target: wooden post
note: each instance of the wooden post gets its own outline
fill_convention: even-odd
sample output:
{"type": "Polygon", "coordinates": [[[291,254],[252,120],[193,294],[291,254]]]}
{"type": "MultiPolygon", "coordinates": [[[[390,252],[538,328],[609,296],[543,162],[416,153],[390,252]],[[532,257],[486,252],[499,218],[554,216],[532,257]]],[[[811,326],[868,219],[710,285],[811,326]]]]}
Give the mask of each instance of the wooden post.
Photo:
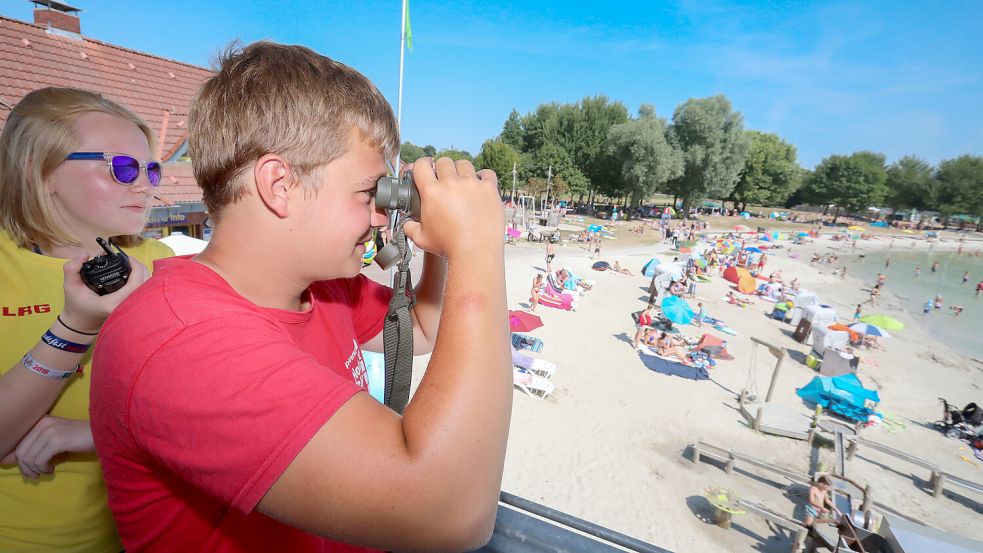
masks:
{"type": "Polygon", "coordinates": [[[852,460],[856,452],[858,445],[857,440],[851,440],[849,445],[847,449],[847,460],[852,460]]]}
{"type": "Polygon", "coordinates": [[[931,482],[933,486],[933,498],[939,498],[942,494],[944,486],[945,474],[937,471],[932,472],[931,482]]]}
{"type": "Polygon", "coordinates": [[[787,352],[782,348],[780,347],[755,337],[751,337],[751,341],[766,347],[777,359],[776,364],[772,375],[768,391],[765,400],[765,404],[771,400],[776,385],[779,372],[784,360],[787,356],[787,352]]]}
{"type": "Polygon", "coordinates": [[[692,446],[692,461],[694,464],[698,464],[700,460],[700,442],[698,439],[692,446]]]}
{"type": "Polygon", "coordinates": [[[760,432],[761,423],[763,416],[763,404],[758,407],[758,409],[753,425],[753,429],[760,432]]]}
{"type": "Polygon", "coordinates": [[[872,493],[870,484],[867,484],[864,488],[864,498],[861,506],[861,510],[864,515],[864,529],[870,530],[871,521],[872,515],[870,509],[872,502],[872,493]]]}
{"type": "Polygon", "coordinates": [[[732,474],[735,463],[735,458],[733,454],[734,453],[730,453],[727,461],[726,461],[724,469],[726,474],[732,474]]]}

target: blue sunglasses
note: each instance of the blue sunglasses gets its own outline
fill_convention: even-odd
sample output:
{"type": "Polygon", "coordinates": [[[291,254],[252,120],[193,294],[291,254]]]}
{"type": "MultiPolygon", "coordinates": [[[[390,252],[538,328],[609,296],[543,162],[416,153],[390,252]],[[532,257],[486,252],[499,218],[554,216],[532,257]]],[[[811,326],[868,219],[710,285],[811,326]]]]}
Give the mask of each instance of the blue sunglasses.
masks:
{"type": "Polygon", "coordinates": [[[141,170],[145,171],[150,184],[154,187],[158,187],[162,173],[161,163],[154,161],[141,162],[130,155],[106,152],[73,152],[67,156],[65,160],[95,160],[104,161],[108,166],[113,179],[119,184],[128,186],[133,184],[139,176],[141,170]]]}

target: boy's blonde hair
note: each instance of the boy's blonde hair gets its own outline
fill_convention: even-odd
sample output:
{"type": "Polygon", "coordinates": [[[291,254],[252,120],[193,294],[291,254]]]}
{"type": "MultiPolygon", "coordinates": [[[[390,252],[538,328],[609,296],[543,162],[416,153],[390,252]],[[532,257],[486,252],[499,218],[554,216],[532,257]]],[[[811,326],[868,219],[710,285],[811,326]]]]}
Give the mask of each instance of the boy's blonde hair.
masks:
{"type": "Polygon", "coordinates": [[[376,87],[356,70],[304,47],[262,41],[243,47],[235,42],[220,56],[217,74],[205,82],[193,101],[189,114],[189,151],[196,179],[203,192],[203,200],[212,216],[218,217],[225,207],[238,201],[247,191],[249,183],[248,171],[257,160],[267,154],[278,154],[286,159],[301,185],[315,192],[316,188],[308,177],[318,168],[344,155],[351,145],[353,128],[380,150],[388,160],[398,152],[399,132],[391,107],[376,87]]]}
{"type": "MultiPolygon", "coordinates": [[[[35,245],[43,247],[79,245],[79,237],[59,223],[51,197],[47,192],[45,181],[75,148],[78,142],[74,125],[80,115],[91,112],[99,112],[119,117],[135,124],[146,137],[151,151],[156,151],[156,137],[146,122],[127,108],[94,92],[79,89],[49,87],[30,92],[11,111],[0,139],[0,228],[6,230],[20,247],[35,245]]],[[[122,246],[136,245],[140,240],[139,236],[114,236],[113,241],[122,246]]]]}

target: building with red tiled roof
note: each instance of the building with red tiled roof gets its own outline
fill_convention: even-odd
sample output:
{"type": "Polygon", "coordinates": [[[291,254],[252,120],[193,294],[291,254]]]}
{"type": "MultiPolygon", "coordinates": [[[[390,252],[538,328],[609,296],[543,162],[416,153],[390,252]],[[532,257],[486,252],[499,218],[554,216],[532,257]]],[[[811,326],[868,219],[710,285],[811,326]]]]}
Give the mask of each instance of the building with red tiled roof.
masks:
{"type": "Polygon", "coordinates": [[[80,10],[53,0],[33,0],[36,5],[33,24],[0,16],[0,131],[5,123],[11,109],[30,91],[49,86],[75,87],[94,91],[125,105],[143,118],[157,134],[159,142],[157,157],[165,161],[163,180],[157,191],[148,226],[150,235],[166,235],[171,230],[182,230],[187,234],[200,237],[206,217],[201,192],[194,179],[190,163],[180,160],[187,144],[187,115],[191,100],[204,80],[213,74],[208,69],[147,54],[85,37],[81,32],[80,10]]]}

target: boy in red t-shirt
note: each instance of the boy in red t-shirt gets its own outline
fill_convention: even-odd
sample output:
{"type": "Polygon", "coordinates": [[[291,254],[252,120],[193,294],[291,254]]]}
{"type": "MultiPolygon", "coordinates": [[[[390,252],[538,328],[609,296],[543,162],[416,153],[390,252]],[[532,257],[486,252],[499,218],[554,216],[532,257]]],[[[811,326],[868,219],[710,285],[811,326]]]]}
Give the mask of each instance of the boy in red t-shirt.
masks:
{"type": "Polygon", "coordinates": [[[110,502],[125,548],[142,551],[328,551],[365,548],[470,550],[486,542],[493,528],[504,460],[512,393],[501,227],[505,220],[493,171],[475,171],[470,162],[422,159],[412,165],[423,206],[421,222],[406,222],[405,232],[425,253],[413,316],[415,354],[433,352],[426,374],[401,417],[368,395],[362,349],[381,351],[383,326],[391,290],[358,275],[365,242],[388,219],[373,201],[376,183],[399,148],[398,130],[391,108],[373,84],[355,70],[301,47],[261,42],[226,53],[218,71],[198,92],[189,115],[189,153],[214,225],[211,242],[202,254],[161,263],[153,277],[113,313],[100,335],[93,374],[91,412],[93,437],[104,467],[110,502]]]}

